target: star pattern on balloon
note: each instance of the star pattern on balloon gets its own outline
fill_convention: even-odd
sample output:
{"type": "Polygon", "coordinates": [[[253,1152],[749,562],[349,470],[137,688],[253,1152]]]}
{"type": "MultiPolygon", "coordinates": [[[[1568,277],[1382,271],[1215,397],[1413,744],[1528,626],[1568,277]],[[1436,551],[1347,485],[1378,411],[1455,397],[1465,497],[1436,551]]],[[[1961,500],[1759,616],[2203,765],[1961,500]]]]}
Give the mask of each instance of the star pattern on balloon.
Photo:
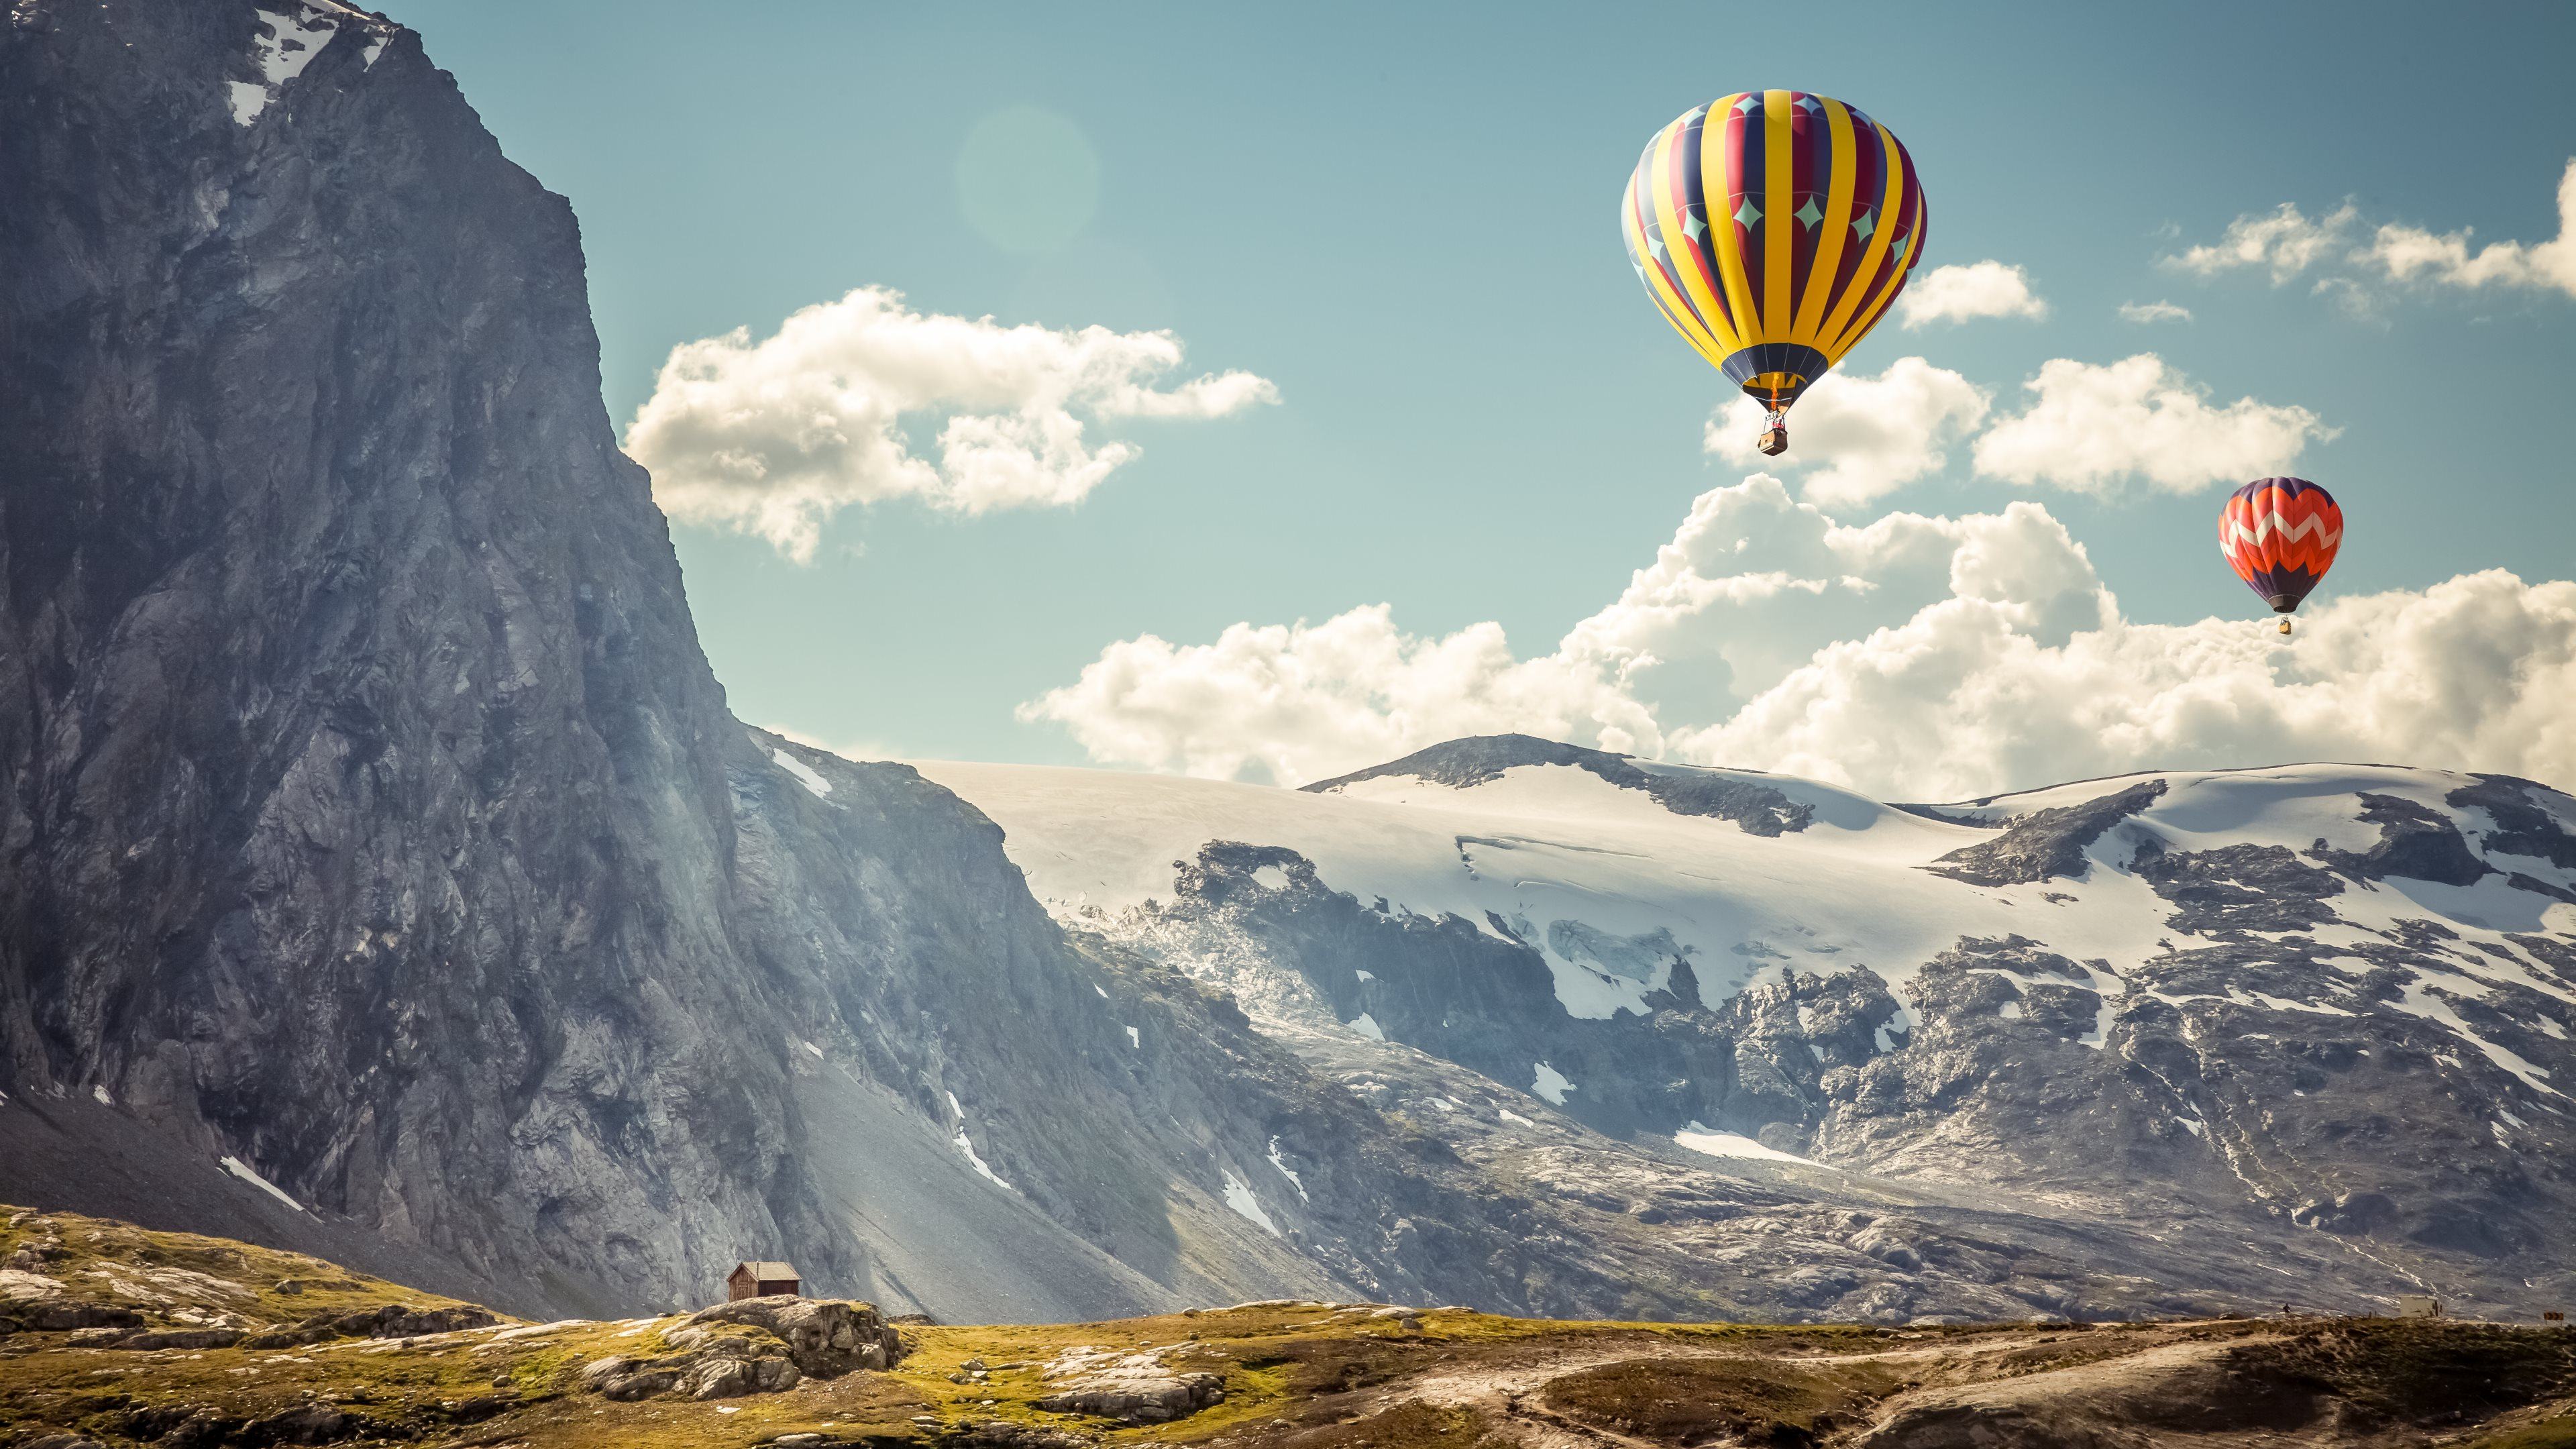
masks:
{"type": "Polygon", "coordinates": [[[1762,98],[1757,94],[1748,93],[1731,108],[1741,115],[1748,115],[1762,106],[1762,98]]]}
{"type": "Polygon", "coordinates": [[[1876,227],[1874,214],[1864,211],[1852,224],[1853,229],[1859,238],[1865,242],[1874,232],[1876,227]]]}
{"type": "Polygon", "coordinates": [[[1763,214],[1747,196],[1733,215],[1737,223],[1749,229],[1761,219],[1763,214]]]}
{"type": "Polygon", "coordinates": [[[1815,204],[1814,198],[1810,195],[1793,214],[1803,225],[1812,230],[1822,218],[1823,213],[1815,204]]]}
{"type": "Polygon", "coordinates": [[[1706,231],[1706,224],[1697,213],[1693,212],[1687,216],[1683,224],[1683,229],[1693,242],[1699,241],[1706,231]]]}
{"type": "Polygon", "coordinates": [[[1793,104],[1807,113],[1811,117],[1823,109],[1822,103],[1815,96],[1809,95],[1803,97],[1793,104]]]}

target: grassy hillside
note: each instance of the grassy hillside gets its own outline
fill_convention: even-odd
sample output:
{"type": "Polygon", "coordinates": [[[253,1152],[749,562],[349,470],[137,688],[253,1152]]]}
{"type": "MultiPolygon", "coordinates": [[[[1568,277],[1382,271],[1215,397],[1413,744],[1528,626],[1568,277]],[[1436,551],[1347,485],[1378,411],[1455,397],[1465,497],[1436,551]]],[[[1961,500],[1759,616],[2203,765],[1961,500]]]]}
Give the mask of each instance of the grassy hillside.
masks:
{"type": "Polygon", "coordinates": [[[1264,1449],[1464,1449],[1508,1445],[2254,1443],[2576,1445],[2576,1334],[2482,1324],[2317,1320],[1884,1329],[1541,1322],[1452,1310],[1280,1302],[1107,1323],[1026,1327],[895,1325],[901,1355],[889,1370],[845,1367],[883,1332],[866,1306],[796,1305],[789,1320],[728,1322],[690,1315],[529,1325],[294,1254],[84,1217],[0,1210],[0,1445],[420,1444],[561,1446],[940,1445],[1067,1449],[1080,1444],[1184,1443],[1264,1449]],[[864,1330],[839,1348],[808,1331],[825,1319],[864,1330]]]}

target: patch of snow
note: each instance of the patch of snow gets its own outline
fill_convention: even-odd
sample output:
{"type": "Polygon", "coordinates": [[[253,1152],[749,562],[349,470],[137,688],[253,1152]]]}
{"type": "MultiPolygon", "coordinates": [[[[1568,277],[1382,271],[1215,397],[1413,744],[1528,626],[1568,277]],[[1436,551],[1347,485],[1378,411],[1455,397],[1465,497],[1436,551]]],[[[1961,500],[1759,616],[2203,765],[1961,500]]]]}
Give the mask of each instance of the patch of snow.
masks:
{"type": "Polygon", "coordinates": [[[831,790],[830,784],[812,768],[780,748],[773,748],[772,757],[774,762],[794,777],[815,798],[828,800],[831,790]]]}
{"type": "Polygon", "coordinates": [[[2204,1137],[2206,1130],[2206,1123],[2198,1119],[2176,1115],[2173,1120],[2196,1138],[2204,1137]]]}
{"type": "Polygon", "coordinates": [[[2324,1004],[2303,1003],[2248,990],[2243,995],[2274,1010],[2351,1017],[2357,1014],[2347,1009],[2324,1004]]]}
{"type": "Polygon", "coordinates": [[[809,1041],[800,1041],[803,1050],[814,1057],[821,1059],[825,1053],[815,1044],[809,1041]]]}
{"type": "Polygon", "coordinates": [[[1384,1033],[1369,1013],[1362,1013],[1355,1019],[1344,1024],[1346,1028],[1366,1038],[1382,1042],[1386,1040],[1384,1033]]]}
{"type": "Polygon", "coordinates": [[[1252,877],[1256,884],[1267,890],[1275,891],[1285,889],[1290,881],[1284,868],[1276,864],[1265,864],[1253,870],[1252,877]]]}
{"type": "Polygon", "coordinates": [[[2496,1116],[2514,1128],[2521,1128],[2526,1125],[2524,1121],[2511,1112],[2498,1108],[2496,1116]]]}
{"type": "Polygon", "coordinates": [[[263,83],[255,85],[237,82],[229,84],[232,111],[237,124],[246,127],[317,57],[338,31],[340,21],[298,0],[281,11],[262,10],[255,12],[262,31],[253,38],[253,56],[262,71],[263,83]]]}
{"type": "Polygon", "coordinates": [[[389,32],[377,34],[370,42],[362,54],[362,68],[369,71],[390,42],[391,36],[389,32]]]}
{"type": "Polygon", "coordinates": [[[1672,1138],[1674,1142],[1685,1149],[1712,1157],[1791,1162],[1812,1166],[1827,1166],[1812,1159],[1771,1148],[1752,1138],[1738,1134],[1711,1130],[1694,1120],[1672,1138]]]}
{"type": "Polygon", "coordinates": [[[1998,1013],[2001,1018],[2008,1020],[2016,1020],[2023,1017],[2023,1008],[2018,1000],[2005,1000],[1998,1009],[1998,1013]]]}
{"type": "Polygon", "coordinates": [[[1275,1237],[1284,1236],[1250,1189],[1232,1170],[1228,1169],[1223,1172],[1225,1202],[1228,1207],[1240,1216],[1258,1225],[1275,1237]]]}
{"type": "Polygon", "coordinates": [[[1354,975],[1359,983],[1366,983],[1375,979],[1374,973],[1364,969],[1355,969],[1354,975]]]}
{"type": "MultiPolygon", "coordinates": [[[[2440,973],[2419,971],[2415,980],[2403,986],[2400,999],[2392,1004],[2399,1010],[2445,1026],[2479,1049],[2491,1062],[2518,1077],[2528,1088],[2564,1098],[2569,1095],[2548,1083],[2549,1071],[2482,1037],[2460,1017],[2437,987],[2462,985],[2461,979],[2440,973]]],[[[2460,994],[2476,996],[2476,991],[2465,991],[2460,994]]]]}
{"type": "Polygon", "coordinates": [[[224,1170],[241,1180],[265,1192],[282,1203],[299,1212],[307,1211],[302,1204],[265,1178],[236,1156],[227,1155],[218,1159],[224,1170]]]}
{"type": "Polygon", "coordinates": [[[1499,1113],[1500,1120],[1522,1126],[1533,1127],[1537,1125],[1530,1119],[1507,1108],[1500,1108],[1499,1113]]]}
{"type": "Polygon", "coordinates": [[[964,1126],[959,1125],[951,1142],[978,1175],[1007,1191],[1015,1191],[1008,1182],[1000,1177],[980,1155],[975,1148],[964,1126]]]}
{"type": "Polygon", "coordinates": [[[246,127],[254,123],[270,98],[268,89],[263,83],[227,82],[231,112],[237,124],[246,127]]]}
{"type": "Polygon", "coordinates": [[[1268,1146],[1268,1159],[1275,1169],[1296,1188],[1302,1200],[1311,1201],[1298,1174],[1286,1164],[1280,1146],[1280,1139],[1276,1136],[1271,1136],[1268,1146]]]}
{"type": "Polygon", "coordinates": [[[1532,1093],[1554,1105],[1564,1106],[1566,1092],[1579,1090],[1578,1086],[1544,1061],[1536,1062],[1532,1093]]]}
{"type": "Polygon", "coordinates": [[[94,1084],[92,1094],[95,1101],[102,1105],[113,1106],[115,1101],[103,1084],[94,1084]]]}
{"type": "Polygon", "coordinates": [[[1141,1036],[1138,1028],[1131,1025],[1125,1027],[1126,1034],[1130,1037],[1131,1049],[1141,1050],[1141,1036]]]}
{"type": "Polygon", "coordinates": [[[1109,995],[1102,986],[1094,982],[1094,988],[1096,993],[1101,999],[1105,1000],[1109,999],[1109,995]]]}

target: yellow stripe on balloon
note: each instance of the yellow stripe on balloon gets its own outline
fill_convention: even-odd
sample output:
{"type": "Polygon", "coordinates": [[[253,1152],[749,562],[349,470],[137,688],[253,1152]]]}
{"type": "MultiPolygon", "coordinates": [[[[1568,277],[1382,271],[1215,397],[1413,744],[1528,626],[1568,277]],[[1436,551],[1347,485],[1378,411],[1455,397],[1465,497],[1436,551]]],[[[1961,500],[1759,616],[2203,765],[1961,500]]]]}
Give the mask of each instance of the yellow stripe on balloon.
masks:
{"type": "Polygon", "coordinates": [[[1807,277],[1799,302],[1798,320],[1791,341],[1818,347],[1817,337],[1834,285],[1852,216],[1857,167],[1853,126],[1848,108],[1842,103],[1825,97],[1824,104],[1830,128],[1831,158],[1829,193],[1807,277]]]}
{"type": "Polygon", "coordinates": [[[1765,201],[1763,218],[1765,283],[1759,342],[1787,341],[1792,331],[1795,312],[1791,272],[1794,265],[1794,209],[1796,205],[1790,91],[1772,90],[1764,92],[1765,201]]]}
{"type": "Polygon", "coordinates": [[[1862,259],[1849,287],[1840,296],[1819,332],[1818,348],[1831,361],[1837,361],[1860,334],[1848,324],[1868,288],[1868,284],[1883,264],[1893,236],[1892,213],[1900,207],[1906,173],[1903,156],[1884,126],[1875,126],[1884,153],[1884,193],[1879,199],[1876,213],[1878,222],[1866,244],[1862,259]]]}
{"type": "MultiPolygon", "coordinates": [[[[1692,245],[1683,224],[1687,218],[1681,207],[1682,199],[1672,181],[1673,152],[1682,145],[1687,119],[1667,127],[1654,145],[1650,197],[1668,248],[1692,245]]],[[[1671,268],[1718,351],[1710,356],[1713,366],[1741,346],[1716,295],[1699,274],[1699,268],[1676,259],[1671,268]]]]}
{"type": "MultiPolygon", "coordinates": [[[[1712,144],[1704,120],[1701,150],[1702,197],[1711,210],[1723,209],[1725,214],[1709,218],[1711,246],[1732,309],[1739,348],[1759,340],[1759,314],[1753,299],[1733,214],[1736,204],[1726,177],[1726,157],[1731,148],[1724,143],[1725,122],[1720,120],[1716,144],[1712,144]]],[[[1712,103],[1706,115],[1713,118],[1728,112],[1749,93],[1736,93],[1712,103]]]]}
{"type": "Polygon", "coordinates": [[[1637,178],[1632,175],[1622,207],[1622,229],[1632,253],[1646,262],[1644,275],[1650,296],[1689,343],[1715,366],[1733,348],[1710,330],[1653,263],[1653,254],[1648,250],[1646,234],[1637,213],[1637,178]]]}
{"type": "MultiPolygon", "coordinates": [[[[1896,260],[1875,290],[1870,302],[1853,320],[1828,355],[1836,360],[1871,330],[1908,278],[1912,265],[1920,256],[1920,249],[1909,246],[1907,257],[1896,260]]],[[[1919,216],[1916,221],[1916,231],[1921,230],[1919,216]]]]}

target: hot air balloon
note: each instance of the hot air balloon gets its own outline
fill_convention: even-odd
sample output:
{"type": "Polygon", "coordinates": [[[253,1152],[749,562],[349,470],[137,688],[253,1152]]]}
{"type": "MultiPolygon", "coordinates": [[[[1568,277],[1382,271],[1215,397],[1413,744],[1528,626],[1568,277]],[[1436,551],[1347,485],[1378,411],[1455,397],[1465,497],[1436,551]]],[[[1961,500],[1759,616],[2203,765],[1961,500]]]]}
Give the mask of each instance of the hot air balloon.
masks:
{"type": "Polygon", "coordinates": [[[1649,142],[1626,188],[1620,221],[1630,259],[1663,316],[1710,362],[1770,411],[1760,450],[1774,456],[1786,448],[1785,410],[1874,326],[1904,286],[1923,249],[1926,203],[1909,154],[1888,128],[1843,102],[1801,91],[1771,90],[1727,95],[1678,117],[1649,142]]]}
{"type": "MultiPolygon", "coordinates": [[[[2323,577],[2336,557],[2343,532],[2342,512],[2327,490],[2308,480],[2286,477],[2258,479],[2237,489],[2224,504],[2219,524],[2220,551],[2241,578],[2277,612],[2288,616],[2323,577]]],[[[2292,633],[2291,621],[2285,616],[2279,626],[2283,635],[2292,633]]]]}

